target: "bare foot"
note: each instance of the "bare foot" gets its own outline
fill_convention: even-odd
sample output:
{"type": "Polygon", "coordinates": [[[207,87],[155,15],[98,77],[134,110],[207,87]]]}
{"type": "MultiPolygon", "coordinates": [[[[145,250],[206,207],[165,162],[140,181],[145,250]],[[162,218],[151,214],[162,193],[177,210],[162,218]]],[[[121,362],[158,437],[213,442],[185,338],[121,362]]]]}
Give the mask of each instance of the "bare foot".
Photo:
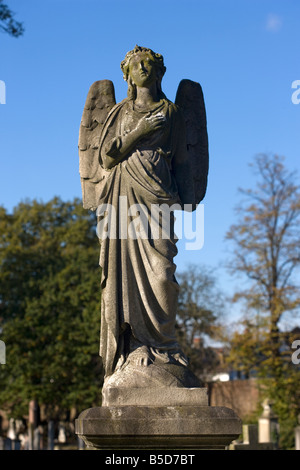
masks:
{"type": "Polygon", "coordinates": [[[151,359],[151,354],[148,347],[146,346],[143,346],[139,347],[129,354],[128,361],[132,363],[137,366],[146,366],[150,365],[153,361],[152,357],[151,359]]]}

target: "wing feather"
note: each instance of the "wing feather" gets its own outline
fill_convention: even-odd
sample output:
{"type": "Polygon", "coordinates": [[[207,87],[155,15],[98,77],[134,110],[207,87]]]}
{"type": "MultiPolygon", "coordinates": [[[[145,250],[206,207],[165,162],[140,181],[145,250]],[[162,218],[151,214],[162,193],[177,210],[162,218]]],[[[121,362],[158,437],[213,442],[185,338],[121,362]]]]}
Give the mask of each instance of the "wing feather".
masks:
{"type": "Polygon", "coordinates": [[[192,172],[194,176],[194,183],[195,201],[197,205],[204,197],[206,192],[209,161],[207,125],[205,105],[202,89],[200,84],[190,80],[184,79],[179,84],[175,100],[175,104],[179,106],[183,113],[186,125],[186,136],[188,152],[192,167],[192,172]]]}
{"type": "Polygon", "coordinates": [[[97,184],[101,182],[105,176],[105,170],[102,169],[99,163],[99,144],[103,126],[109,112],[116,103],[114,87],[113,83],[109,80],[101,80],[93,83],[90,88],[87,96],[80,125],[78,146],[79,152],[79,170],[81,178],[83,198],[83,207],[94,210],[97,206],[97,184]]]}

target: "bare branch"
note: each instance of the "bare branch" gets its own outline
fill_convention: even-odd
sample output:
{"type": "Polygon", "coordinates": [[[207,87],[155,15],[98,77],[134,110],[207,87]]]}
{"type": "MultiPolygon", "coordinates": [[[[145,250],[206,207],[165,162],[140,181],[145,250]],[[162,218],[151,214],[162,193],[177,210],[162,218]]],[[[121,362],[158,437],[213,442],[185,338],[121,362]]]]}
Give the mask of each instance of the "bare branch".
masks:
{"type": "Polygon", "coordinates": [[[18,37],[24,34],[24,28],[22,23],[15,20],[14,17],[14,13],[9,9],[7,5],[3,3],[3,0],[0,0],[0,31],[5,32],[14,37],[18,37]]]}

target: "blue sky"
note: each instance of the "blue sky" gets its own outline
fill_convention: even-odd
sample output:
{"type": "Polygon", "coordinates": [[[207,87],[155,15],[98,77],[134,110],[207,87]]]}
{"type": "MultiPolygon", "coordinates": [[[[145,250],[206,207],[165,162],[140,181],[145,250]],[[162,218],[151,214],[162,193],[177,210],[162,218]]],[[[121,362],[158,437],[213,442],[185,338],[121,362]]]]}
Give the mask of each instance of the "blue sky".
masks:
{"type": "MultiPolygon", "coordinates": [[[[95,80],[110,79],[114,82],[117,102],[124,98],[127,90],[120,68],[120,63],[128,50],[139,44],[163,54],[167,71],[162,82],[163,90],[169,99],[174,100],[179,81],[185,77],[202,83],[206,103],[210,151],[210,168],[208,189],[205,201],[205,245],[200,251],[186,251],[184,239],[178,243],[179,253],[175,260],[180,271],[191,262],[217,267],[226,260],[228,247],[224,240],[225,233],[235,220],[234,208],[239,200],[238,187],[248,188],[254,185],[255,180],[247,165],[257,153],[275,153],[286,156],[286,164],[291,170],[299,168],[299,140],[300,106],[292,103],[292,81],[300,80],[299,55],[299,24],[300,4],[298,0],[152,0],[148,2],[115,0],[5,0],[19,21],[24,21],[25,35],[17,39],[0,33],[1,55],[0,79],[6,84],[6,104],[0,104],[0,203],[9,210],[27,197],[46,201],[57,195],[66,200],[81,196],[77,147],[79,124],[88,89],[95,80]]],[[[233,292],[237,280],[231,279],[223,268],[218,269],[219,286],[229,293],[233,292]]]]}

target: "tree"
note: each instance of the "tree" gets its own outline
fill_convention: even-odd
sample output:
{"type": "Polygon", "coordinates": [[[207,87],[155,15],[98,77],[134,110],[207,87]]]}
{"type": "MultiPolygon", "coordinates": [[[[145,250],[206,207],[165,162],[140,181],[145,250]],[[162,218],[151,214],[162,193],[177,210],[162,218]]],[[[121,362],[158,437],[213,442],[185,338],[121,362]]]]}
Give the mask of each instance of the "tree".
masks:
{"type": "MultiPolygon", "coordinates": [[[[284,159],[277,156],[261,155],[255,158],[253,167],[258,177],[255,189],[239,190],[245,197],[237,209],[238,222],[231,226],[227,234],[227,239],[231,241],[234,248],[229,268],[232,273],[242,275],[249,281],[244,288],[237,292],[234,299],[236,301],[241,299],[245,301],[248,313],[255,312],[255,321],[248,322],[247,327],[242,333],[236,334],[232,341],[231,359],[235,354],[238,361],[247,363],[247,356],[252,347],[252,366],[256,368],[259,376],[266,379],[266,393],[274,396],[275,406],[285,397],[292,414],[296,414],[299,407],[292,397],[287,398],[285,386],[295,371],[283,343],[279,325],[284,315],[289,312],[295,315],[300,304],[300,287],[296,277],[300,264],[299,240],[300,236],[300,189],[295,172],[290,172],[284,165],[284,159]],[[243,344],[245,348],[238,348],[239,344],[243,344]],[[245,353],[242,358],[243,349],[245,353]]],[[[299,374],[295,376],[299,380],[299,374]]]]}
{"type": "Polygon", "coordinates": [[[260,178],[255,189],[239,190],[247,198],[238,208],[239,219],[237,224],[232,225],[227,235],[227,239],[232,241],[234,245],[233,259],[230,266],[231,272],[244,274],[252,282],[246,289],[236,293],[235,300],[242,298],[246,300],[248,308],[258,310],[267,314],[269,322],[270,353],[275,365],[279,352],[279,323],[284,313],[290,311],[294,311],[300,304],[300,294],[299,285],[295,284],[293,274],[300,265],[299,235],[300,207],[300,189],[295,180],[295,173],[289,173],[283,164],[283,159],[276,156],[272,158],[262,155],[255,158],[255,167],[260,178]]]}
{"type": "Polygon", "coordinates": [[[3,207],[0,211],[0,315],[2,333],[1,338],[6,344],[6,365],[0,367],[0,407],[9,411],[11,416],[19,417],[27,413],[29,400],[34,399],[45,406],[48,417],[54,418],[72,407],[79,409],[92,405],[99,397],[101,378],[98,352],[99,346],[100,304],[100,269],[97,263],[98,247],[94,215],[82,209],[82,203],[77,200],[64,203],[57,197],[47,203],[32,202],[20,203],[10,215],[3,207]]]}
{"type": "Polygon", "coordinates": [[[220,330],[219,320],[224,310],[224,299],[217,286],[217,282],[212,269],[202,266],[190,264],[187,269],[177,275],[178,281],[180,285],[177,320],[177,328],[178,338],[183,350],[190,360],[190,365],[195,374],[205,379],[206,376],[214,371],[218,363],[218,359],[214,350],[209,344],[209,340],[218,338],[220,330]]]}
{"type": "Polygon", "coordinates": [[[258,368],[264,356],[264,347],[266,343],[266,328],[263,320],[257,316],[252,317],[254,318],[244,318],[234,326],[230,324],[230,333],[227,332],[227,339],[230,338],[230,346],[227,350],[227,361],[235,371],[242,372],[245,378],[249,378],[254,375],[255,376],[258,368]]]}
{"type": "Polygon", "coordinates": [[[3,0],[0,0],[0,30],[4,31],[5,32],[14,37],[18,37],[22,35],[24,32],[24,28],[22,23],[15,20],[14,19],[14,14],[9,8],[6,4],[3,3],[3,0]]]}

